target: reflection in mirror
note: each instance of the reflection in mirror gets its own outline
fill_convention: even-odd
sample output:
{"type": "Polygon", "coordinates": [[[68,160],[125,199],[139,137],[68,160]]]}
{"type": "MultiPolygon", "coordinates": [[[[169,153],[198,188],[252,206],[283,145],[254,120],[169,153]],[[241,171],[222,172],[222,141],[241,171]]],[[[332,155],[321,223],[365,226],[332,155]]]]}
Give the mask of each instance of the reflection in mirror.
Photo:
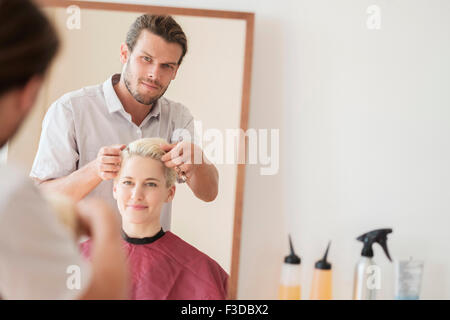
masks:
{"type": "MultiPolygon", "coordinates": [[[[230,298],[236,298],[244,176],[244,166],[236,163],[242,152],[236,136],[240,129],[247,130],[253,24],[253,14],[245,13],[100,3],[76,3],[81,7],[71,7],[71,1],[40,1],[44,6],[46,13],[53,22],[62,40],[63,47],[49,73],[35,109],[15,139],[9,143],[8,162],[22,165],[30,171],[38,148],[42,121],[50,106],[65,94],[89,86],[101,85],[114,74],[121,73],[120,48],[132,23],[143,13],[171,14],[181,26],[188,39],[188,51],[176,75],[164,95],[168,99],[186,106],[195,119],[194,126],[198,144],[202,147],[207,157],[213,161],[219,173],[219,194],[213,202],[205,202],[197,198],[186,184],[177,184],[176,196],[172,205],[171,231],[215,260],[230,276],[230,298]],[[230,152],[236,154],[230,161],[230,152]]],[[[92,161],[97,155],[98,147],[87,151],[86,161],[92,161]]],[[[135,139],[128,141],[110,141],[114,143],[128,143],[135,139]]],[[[112,196],[112,180],[111,182],[108,196],[112,196]]]]}

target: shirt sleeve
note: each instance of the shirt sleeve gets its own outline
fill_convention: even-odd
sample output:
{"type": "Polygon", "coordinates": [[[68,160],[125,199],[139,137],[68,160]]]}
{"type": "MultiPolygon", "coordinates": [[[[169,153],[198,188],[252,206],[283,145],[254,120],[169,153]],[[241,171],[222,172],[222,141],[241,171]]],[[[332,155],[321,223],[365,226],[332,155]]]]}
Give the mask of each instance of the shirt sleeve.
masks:
{"type": "Polygon", "coordinates": [[[187,130],[193,138],[192,142],[198,144],[198,142],[197,138],[198,138],[194,129],[194,119],[188,110],[190,117],[186,117],[187,122],[183,125],[183,128],[187,130]]]}
{"type": "Polygon", "coordinates": [[[75,129],[72,109],[70,107],[70,102],[61,103],[59,100],[52,104],[47,112],[42,124],[42,130],[38,150],[31,171],[30,176],[41,180],[45,180],[57,178],[65,176],[76,170],[78,165],[79,155],[76,140],[75,129]]]}
{"type": "Polygon", "coordinates": [[[48,205],[43,199],[28,177],[24,176],[23,181],[11,192],[7,194],[8,200],[4,201],[0,209],[0,295],[5,299],[72,299],[77,298],[86,290],[91,279],[91,272],[90,267],[80,254],[76,244],[70,234],[58,220],[48,205]]]}
{"type": "MultiPolygon", "coordinates": [[[[191,138],[190,141],[196,144],[199,144],[199,138],[198,134],[195,130],[195,120],[193,116],[188,108],[180,104],[181,108],[180,113],[178,116],[177,127],[176,125],[175,131],[178,129],[186,129],[189,134],[191,138]]],[[[177,139],[179,135],[174,132],[174,133],[171,139],[171,143],[175,143],[179,141],[177,139]]]]}

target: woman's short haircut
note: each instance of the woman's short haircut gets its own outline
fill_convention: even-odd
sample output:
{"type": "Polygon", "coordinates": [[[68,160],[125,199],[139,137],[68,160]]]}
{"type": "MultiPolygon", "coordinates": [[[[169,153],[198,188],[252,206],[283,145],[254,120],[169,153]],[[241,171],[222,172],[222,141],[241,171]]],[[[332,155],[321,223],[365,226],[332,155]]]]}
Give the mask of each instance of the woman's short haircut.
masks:
{"type": "MultiPolygon", "coordinates": [[[[133,156],[139,156],[161,161],[162,156],[167,153],[161,148],[161,144],[167,144],[166,140],[159,138],[144,138],[131,142],[122,152],[122,167],[126,160],[133,156]]],[[[176,180],[177,175],[176,171],[172,168],[168,168],[161,162],[165,173],[166,185],[168,188],[174,185],[176,180]]]]}

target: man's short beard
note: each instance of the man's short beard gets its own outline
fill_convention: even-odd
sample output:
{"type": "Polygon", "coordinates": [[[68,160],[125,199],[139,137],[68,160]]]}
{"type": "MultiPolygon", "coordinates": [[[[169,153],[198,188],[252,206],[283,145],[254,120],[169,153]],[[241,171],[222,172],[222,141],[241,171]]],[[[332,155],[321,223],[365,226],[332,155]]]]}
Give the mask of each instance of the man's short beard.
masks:
{"type": "MultiPolygon", "coordinates": [[[[124,84],[129,92],[137,102],[138,102],[145,105],[152,105],[166,92],[167,88],[165,88],[163,92],[158,96],[154,98],[150,98],[149,100],[145,100],[145,99],[142,95],[137,92],[137,90],[134,92],[132,91],[131,86],[129,79],[129,78],[130,77],[128,61],[125,67],[125,71],[123,73],[124,84]]],[[[136,88],[138,85],[138,83],[136,83],[136,88]]]]}

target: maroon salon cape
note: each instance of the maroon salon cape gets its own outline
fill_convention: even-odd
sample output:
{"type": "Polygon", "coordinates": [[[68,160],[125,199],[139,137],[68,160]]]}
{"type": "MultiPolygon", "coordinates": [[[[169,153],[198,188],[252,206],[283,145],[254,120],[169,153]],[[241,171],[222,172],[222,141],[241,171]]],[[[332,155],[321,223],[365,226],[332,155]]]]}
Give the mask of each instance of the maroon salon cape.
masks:
{"type": "MultiPolygon", "coordinates": [[[[175,300],[189,300],[226,299],[228,284],[228,274],[212,259],[169,231],[165,232],[161,229],[159,233],[155,236],[141,239],[128,237],[123,231],[123,247],[127,256],[130,269],[132,286],[131,291],[131,299],[162,300],[166,299],[175,300]]],[[[80,244],[81,251],[84,257],[90,259],[91,239],[80,244]]]]}

